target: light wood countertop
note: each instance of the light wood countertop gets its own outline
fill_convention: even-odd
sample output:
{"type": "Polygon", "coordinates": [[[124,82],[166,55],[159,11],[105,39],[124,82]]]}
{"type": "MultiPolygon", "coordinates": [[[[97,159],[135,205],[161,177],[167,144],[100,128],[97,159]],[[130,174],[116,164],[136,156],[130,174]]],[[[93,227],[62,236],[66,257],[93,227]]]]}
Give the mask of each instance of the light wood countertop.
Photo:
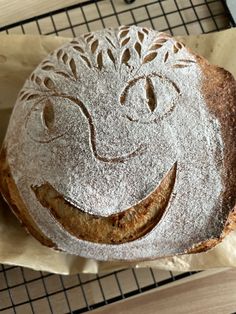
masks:
{"type": "Polygon", "coordinates": [[[191,277],[186,280],[182,280],[174,285],[156,289],[141,295],[108,305],[100,309],[92,311],[93,314],[147,314],[168,314],[172,313],[177,314],[228,314],[236,312],[236,270],[219,271],[206,271],[191,277]]]}

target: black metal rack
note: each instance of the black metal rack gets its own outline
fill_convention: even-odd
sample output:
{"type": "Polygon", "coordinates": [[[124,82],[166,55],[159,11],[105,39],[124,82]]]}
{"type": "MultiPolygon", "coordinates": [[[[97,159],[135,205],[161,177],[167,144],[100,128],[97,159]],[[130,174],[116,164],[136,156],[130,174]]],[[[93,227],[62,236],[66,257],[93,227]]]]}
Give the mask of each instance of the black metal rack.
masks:
{"type": "Polygon", "coordinates": [[[25,34],[29,33],[48,35],[59,35],[68,30],[67,36],[74,37],[80,34],[81,31],[85,32],[93,30],[94,26],[102,28],[124,24],[144,24],[160,31],[168,31],[173,35],[192,34],[195,26],[195,33],[207,33],[221,30],[236,25],[224,1],[220,0],[158,0],[143,1],[137,0],[136,1],[130,0],[103,0],[91,1],[87,1],[33,17],[7,25],[0,25],[0,33],[21,33],[25,34]],[[63,27],[57,23],[57,17],[64,15],[63,27]],[[47,27],[41,27],[46,21],[47,27]],[[104,11],[104,5],[109,7],[104,11]],[[90,9],[90,15],[86,14],[90,9]],[[126,2],[132,4],[124,4],[126,2]],[[75,18],[76,14],[78,18],[75,18]]]}
{"type": "MultiPolygon", "coordinates": [[[[236,25],[224,1],[216,0],[161,0],[157,1],[151,0],[99,0],[95,1],[84,1],[80,3],[20,21],[7,25],[0,25],[0,34],[38,34],[74,37],[82,33],[96,29],[124,24],[134,24],[147,26],[176,35],[207,33],[222,30],[236,25]]],[[[194,274],[190,272],[175,274],[171,272],[165,272],[149,268],[141,270],[137,269],[127,269],[96,275],[81,274],[74,276],[62,276],[41,272],[37,272],[22,267],[0,265],[0,312],[7,313],[73,313],[81,313],[136,295],[194,274]]]]}
{"type": "Polygon", "coordinates": [[[87,275],[81,274],[70,276],[55,275],[49,273],[37,272],[24,268],[12,266],[2,266],[0,268],[0,277],[1,281],[0,292],[0,310],[4,313],[22,313],[26,314],[31,313],[83,313],[130,297],[184,278],[195,274],[195,272],[187,272],[175,275],[171,272],[157,271],[151,268],[145,269],[145,277],[150,277],[147,286],[139,279],[138,270],[132,269],[127,269],[96,275],[87,275]],[[93,291],[97,289],[95,299],[99,302],[91,303],[91,291],[88,290],[93,286],[93,291]],[[113,283],[112,289],[116,290],[110,298],[108,290],[112,287],[106,284],[107,282],[113,283]],[[130,287],[123,281],[127,279],[134,282],[130,287]],[[60,304],[55,304],[58,302],[57,297],[60,297],[60,304]],[[76,293],[76,298],[73,297],[76,293]],[[158,276],[162,273],[161,277],[158,276]]]}

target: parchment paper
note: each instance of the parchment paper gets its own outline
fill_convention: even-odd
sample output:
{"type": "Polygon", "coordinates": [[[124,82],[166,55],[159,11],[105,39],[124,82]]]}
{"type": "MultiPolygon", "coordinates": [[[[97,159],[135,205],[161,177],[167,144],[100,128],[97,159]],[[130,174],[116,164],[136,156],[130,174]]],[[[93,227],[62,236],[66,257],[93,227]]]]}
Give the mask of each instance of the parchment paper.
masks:
{"type": "MultiPolygon", "coordinates": [[[[163,269],[178,271],[183,271],[204,269],[220,267],[236,267],[236,230],[227,236],[225,240],[213,249],[205,253],[186,255],[170,258],[165,258],[147,262],[138,263],[116,262],[100,262],[89,259],[82,258],[58,252],[43,246],[31,236],[27,234],[1,198],[0,199],[0,263],[25,266],[37,270],[41,270],[64,274],[72,274],[80,272],[87,273],[94,273],[115,270],[126,267],[153,267],[163,269]]],[[[69,38],[29,36],[23,35],[21,36],[13,35],[0,35],[0,143],[4,136],[12,108],[15,102],[17,95],[25,80],[42,59],[50,52],[62,44],[70,40],[69,38]]],[[[179,38],[183,41],[194,51],[204,56],[212,63],[223,67],[228,70],[236,77],[236,30],[231,29],[226,31],[204,35],[185,37],[179,38]]]]}

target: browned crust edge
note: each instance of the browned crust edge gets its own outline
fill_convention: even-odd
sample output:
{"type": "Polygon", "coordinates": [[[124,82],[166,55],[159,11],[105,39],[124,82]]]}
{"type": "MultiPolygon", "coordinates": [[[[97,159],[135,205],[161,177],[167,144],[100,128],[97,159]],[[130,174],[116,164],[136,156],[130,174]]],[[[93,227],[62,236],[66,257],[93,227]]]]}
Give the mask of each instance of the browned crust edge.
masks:
{"type": "Polygon", "coordinates": [[[224,164],[225,170],[222,176],[223,182],[225,186],[225,191],[223,195],[224,212],[222,212],[222,220],[226,221],[224,225],[224,229],[219,237],[213,238],[195,245],[190,249],[185,252],[188,253],[197,253],[209,250],[222,241],[231,231],[236,229],[236,81],[231,73],[220,67],[210,64],[207,60],[195,54],[196,59],[202,70],[204,77],[202,88],[203,93],[205,97],[206,103],[211,114],[219,120],[224,144],[224,164]]]}
{"type": "Polygon", "coordinates": [[[9,166],[8,166],[5,154],[5,151],[2,147],[0,155],[0,192],[9,206],[12,211],[18,219],[25,230],[38,240],[42,244],[52,248],[57,249],[56,245],[48,238],[41,232],[30,215],[25,204],[24,203],[20,195],[17,187],[11,175],[9,166]]]}

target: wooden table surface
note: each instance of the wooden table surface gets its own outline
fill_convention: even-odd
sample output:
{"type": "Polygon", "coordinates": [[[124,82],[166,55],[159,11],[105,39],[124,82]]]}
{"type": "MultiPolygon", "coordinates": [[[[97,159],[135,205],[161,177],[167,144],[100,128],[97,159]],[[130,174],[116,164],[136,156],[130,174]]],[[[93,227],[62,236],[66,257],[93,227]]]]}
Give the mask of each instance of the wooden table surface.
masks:
{"type": "Polygon", "coordinates": [[[92,311],[91,314],[133,314],[131,313],[140,314],[168,314],[172,313],[177,314],[228,314],[236,312],[236,269],[223,271],[221,270],[206,271],[199,274],[176,283],[170,286],[159,288],[150,292],[109,305],[97,310],[92,311]]]}

